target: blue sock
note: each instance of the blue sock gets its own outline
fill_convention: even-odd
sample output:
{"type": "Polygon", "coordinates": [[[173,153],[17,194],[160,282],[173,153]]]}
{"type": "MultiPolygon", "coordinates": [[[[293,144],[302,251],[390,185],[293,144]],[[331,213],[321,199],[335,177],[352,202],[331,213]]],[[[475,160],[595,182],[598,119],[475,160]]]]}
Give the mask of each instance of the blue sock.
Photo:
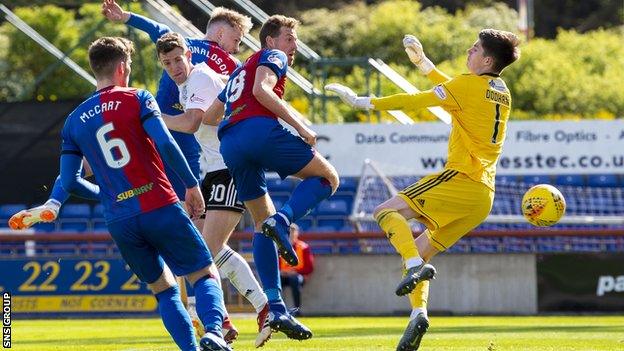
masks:
{"type": "Polygon", "coordinates": [[[177,345],[181,350],[196,351],[197,345],[191,320],[189,315],[182,303],[178,286],[175,286],[154,295],[158,301],[158,309],[163,321],[165,327],[168,331],[177,345]]]}
{"type": "Polygon", "coordinates": [[[196,306],[196,310],[199,318],[204,326],[205,331],[209,331],[221,335],[222,324],[225,313],[225,309],[223,301],[223,292],[216,279],[207,276],[199,279],[193,286],[195,294],[196,306]]]}
{"type": "Polygon", "coordinates": [[[260,233],[254,233],[253,242],[253,255],[259,277],[269,302],[270,307],[275,303],[283,303],[281,296],[281,285],[279,273],[278,253],[274,242],[266,236],[260,233]]]}
{"type": "Polygon", "coordinates": [[[70,196],[68,192],[66,192],[62,186],[60,176],[58,176],[55,181],[50,195],[49,200],[53,200],[58,202],[59,206],[66,202],[70,196]]]}
{"type": "Polygon", "coordinates": [[[293,192],[290,198],[286,203],[279,211],[281,213],[285,215],[291,223],[295,222],[306,215],[323,200],[328,198],[331,194],[332,188],[328,180],[322,177],[311,177],[300,182],[293,192]]]}

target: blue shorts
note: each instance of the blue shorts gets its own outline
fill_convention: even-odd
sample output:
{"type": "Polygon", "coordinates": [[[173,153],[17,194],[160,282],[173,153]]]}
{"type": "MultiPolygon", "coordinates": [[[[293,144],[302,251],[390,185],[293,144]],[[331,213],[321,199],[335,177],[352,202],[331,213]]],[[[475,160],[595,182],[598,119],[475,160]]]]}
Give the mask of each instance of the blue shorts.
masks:
{"type": "Polygon", "coordinates": [[[245,201],[256,199],[267,193],[265,171],[275,171],[283,179],[298,172],[308,164],[314,156],[314,149],[299,137],[294,135],[286,129],[275,119],[262,117],[254,117],[242,121],[220,132],[220,151],[228,168],[234,179],[239,199],[245,201]]]}
{"type": "Polygon", "coordinates": [[[167,265],[176,276],[183,276],[209,266],[212,262],[212,258],[208,248],[199,232],[180,205],[176,203],[136,216],[127,219],[109,223],[108,228],[125,261],[142,282],[153,283],[163,274],[163,263],[167,265]]]}
{"type": "MultiPolygon", "coordinates": [[[[175,131],[170,131],[170,132],[178,144],[192,172],[201,184],[200,175],[200,155],[201,149],[194,135],[175,131]]],[[[177,174],[169,165],[165,163],[164,167],[166,175],[170,182],[176,194],[181,201],[185,200],[186,187],[181,178],[177,174]]]]}

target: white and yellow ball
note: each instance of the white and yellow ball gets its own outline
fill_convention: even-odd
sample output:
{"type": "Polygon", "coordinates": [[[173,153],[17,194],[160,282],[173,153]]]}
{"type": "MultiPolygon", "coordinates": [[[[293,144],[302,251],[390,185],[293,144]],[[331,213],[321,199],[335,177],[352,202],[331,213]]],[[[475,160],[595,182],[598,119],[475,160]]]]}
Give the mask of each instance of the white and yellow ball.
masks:
{"type": "Polygon", "coordinates": [[[536,226],[542,227],[551,226],[557,223],[565,213],[566,205],[565,199],[559,190],[553,186],[546,184],[540,184],[534,186],[527,190],[522,199],[522,212],[527,221],[536,226]]]}

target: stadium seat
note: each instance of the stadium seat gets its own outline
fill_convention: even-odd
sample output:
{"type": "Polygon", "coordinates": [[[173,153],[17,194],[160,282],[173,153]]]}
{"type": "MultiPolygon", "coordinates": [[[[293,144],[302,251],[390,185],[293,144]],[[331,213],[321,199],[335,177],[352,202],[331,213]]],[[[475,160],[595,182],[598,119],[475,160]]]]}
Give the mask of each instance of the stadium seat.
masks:
{"type": "Polygon", "coordinates": [[[338,216],[340,215],[345,216],[349,214],[347,202],[343,200],[339,200],[328,199],[330,200],[323,201],[317,206],[316,215],[334,215],[338,216]]]}
{"type": "Polygon", "coordinates": [[[585,177],[582,175],[577,174],[573,175],[560,175],[556,176],[555,180],[555,184],[557,185],[578,186],[585,186],[585,177]]]}
{"type": "Polygon", "coordinates": [[[330,227],[334,229],[336,231],[340,231],[346,224],[345,219],[341,218],[325,218],[319,217],[317,220],[317,227],[321,228],[324,227],[330,227]]]}
{"type": "Polygon", "coordinates": [[[102,204],[98,204],[93,207],[93,208],[91,216],[92,219],[103,219],[104,217],[104,208],[102,204]]]}
{"type": "Polygon", "coordinates": [[[523,182],[530,185],[543,184],[551,184],[552,180],[550,175],[529,175],[523,177],[523,182]]]}
{"type": "Polygon", "coordinates": [[[87,231],[88,227],[88,225],[87,221],[84,221],[72,220],[70,221],[61,221],[60,224],[60,229],[61,231],[82,232],[87,231]]]}
{"type": "Polygon", "coordinates": [[[329,200],[340,200],[345,201],[347,205],[347,209],[349,213],[351,212],[353,203],[355,197],[355,193],[347,192],[339,191],[341,192],[337,192],[332,196],[331,196],[329,200]]]}
{"type": "Polygon", "coordinates": [[[95,219],[92,221],[92,225],[93,231],[97,231],[100,232],[104,231],[108,231],[108,229],[104,220],[95,219]]]}
{"type": "Polygon", "coordinates": [[[61,219],[66,219],[70,218],[75,219],[87,219],[91,218],[91,207],[87,204],[65,204],[61,209],[59,217],[61,219]]]}
{"type": "Polygon", "coordinates": [[[616,187],[620,184],[619,183],[617,175],[613,174],[609,174],[605,175],[590,175],[588,178],[588,184],[589,186],[598,187],[616,187]]]}
{"type": "Polygon", "coordinates": [[[496,185],[502,185],[513,184],[517,183],[517,176],[507,175],[503,175],[499,176],[496,176],[496,177],[495,181],[496,185]]]}
{"type": "Polygon", "coordinates": [[[36,231],[41,232],[51,232],[56,231],[56,223],[52,222],[53,223],[45,223],[41,222],[41,223],[34,224],[32,228],[36,231]]]}
{"type": "Polygon", "coordinates": [[[267,187],[270,192],[285,192],[290,193],[298,182],[299,181],[291,178],[287,178],[283,180],[279,178],[269,178],[265,181],[267,181],[267,187]]]}
{"type": "Polygon", "coordinates": [[[314,220],[308,216],[298,220],[296,223],[300,228],[300,230],[304,232],[307,231],[314,226],[314,220]]]}
{"type": "Polygon", "coordinates": [[[24,204],[7,204],[3,205],[0,205],[0,219],[5,220],[5,219],[9,219],[12,215],[18,212],[27,208],[28,207],[24,204]]]}
{"type": "Polygon", "coordinates": [[[338,188],[337,191],[344,192],[350,192],[355,193],[357,190],[358,183],[358,179],[354,177],[340,177],[340,183],[338,188]]]}

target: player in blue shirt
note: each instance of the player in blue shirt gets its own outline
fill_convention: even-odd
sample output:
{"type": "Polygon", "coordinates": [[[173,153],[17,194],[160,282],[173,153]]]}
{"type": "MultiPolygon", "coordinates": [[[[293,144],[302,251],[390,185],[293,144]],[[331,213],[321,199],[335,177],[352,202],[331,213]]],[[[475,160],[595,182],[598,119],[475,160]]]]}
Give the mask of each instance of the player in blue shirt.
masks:
{"type": "MultiPolygon", "coordinates": [[[[205,38],[185,38],[188,46],[192,53],[191,61],[195,64],[204,62],[216,72],[225,75],[231,74],[241,63],[232,55],[238,52],[242,36],[249,31],[252,25],[250,19],[234,11],[219,7],[214,10],[207,27],[205,38]]],[[[14,215],[9,222],[11,229],[25,229],[39,222],[53,222],[57,217],[61,206],[70,197],[61,185],[60,178],[56,178],[49,198],[44,205],[21,211],[14,215]]],[[[146,32],[154,43],[163,35],[172,31],[169,27],[139,15],[125,11],[113,0],[105,0],[102,6],[104,15],[113,22],[121,22],[146,32]]],[[[182,114],[184,111],[178,99],[179,93],[175,82],[163,71],[159,84],[156,100],[163,114],[174,116],[182,114]]],[[[193,134],[172,131],[171,133],[178,144],[197,179],[201,179],[200,160],[200,148],[193,134]]],[[[169,165],[165,164],[165,171],[179,198],[183,201],[185,196],[185,187],[182,181],[169,165]]],[[[84,175],[90,175],[90,168],[85,165],[84,175]]]]}
{"type": "Polygon", "coordinates": [[[103,203],[107,226],[125,261],[142,282],[146,282],[158,300],[158,308],[165,326],[181,350],[196,351],[198,347],[189,315],[183,306],[174,274],[186,277],[193,285],[196,292],[198,314],[207,331],[198,344],[202,350],[230,350],[221,333],[224,310],[222,294],[210,253],[200,234],[179,204],[178,199],[164,173],[162,157],[177,173],[185,183],[187,212],[193,217],[200,216],[204,211],[204,202],[198,182],[164,124],[155,100],[149,92],[127,87],[131,66],[132,43],[124,38],[106,37],[96,40],[89,48],[89,62],[97,81],[97,90],[69,115],[62,130],[61,174],[62,187],[74,195],[90,199],[98,199],[103,203]],[[81,169],[83,156],[89,163],[100,187],[82,178],[81,169]]]}
{"type": "Polygon", "coordinates": [[[215,125],[221,120],[218,131],[221,143],[220,150],[226,164],[234,179],[240,200],[244,201],[254,220],[256,232],[253,241],[253,255],[262,284],[269,301],[269,323],[273,329],[282,331],[290,338],[307,339],[312,336],[311,331],[300,323],[287,312],[282,299],[278,263],[278,252],[291,265],[296,265],[298,259],[289,241],[289,225],[304,216],[321,201],[329,197],[338,186],[339,180],[334,167],[314,149],[316,134],[294,115],[282,100],[288,66],[292,64],[297,48],[296,19],[275,15],[265,22],[260,31],[261,50],[249,57],[244,64],[233,73],[218,99],[207,109],[204,123],[215,125]],[[277,212],[267,192],[265,170],[275,171],[283,178],[290,175],[303,179],[284,206],[277,212]],[[300,136],[293,135],[279,124],[278,119],[282,119],[296,130],[300,136]]]}

